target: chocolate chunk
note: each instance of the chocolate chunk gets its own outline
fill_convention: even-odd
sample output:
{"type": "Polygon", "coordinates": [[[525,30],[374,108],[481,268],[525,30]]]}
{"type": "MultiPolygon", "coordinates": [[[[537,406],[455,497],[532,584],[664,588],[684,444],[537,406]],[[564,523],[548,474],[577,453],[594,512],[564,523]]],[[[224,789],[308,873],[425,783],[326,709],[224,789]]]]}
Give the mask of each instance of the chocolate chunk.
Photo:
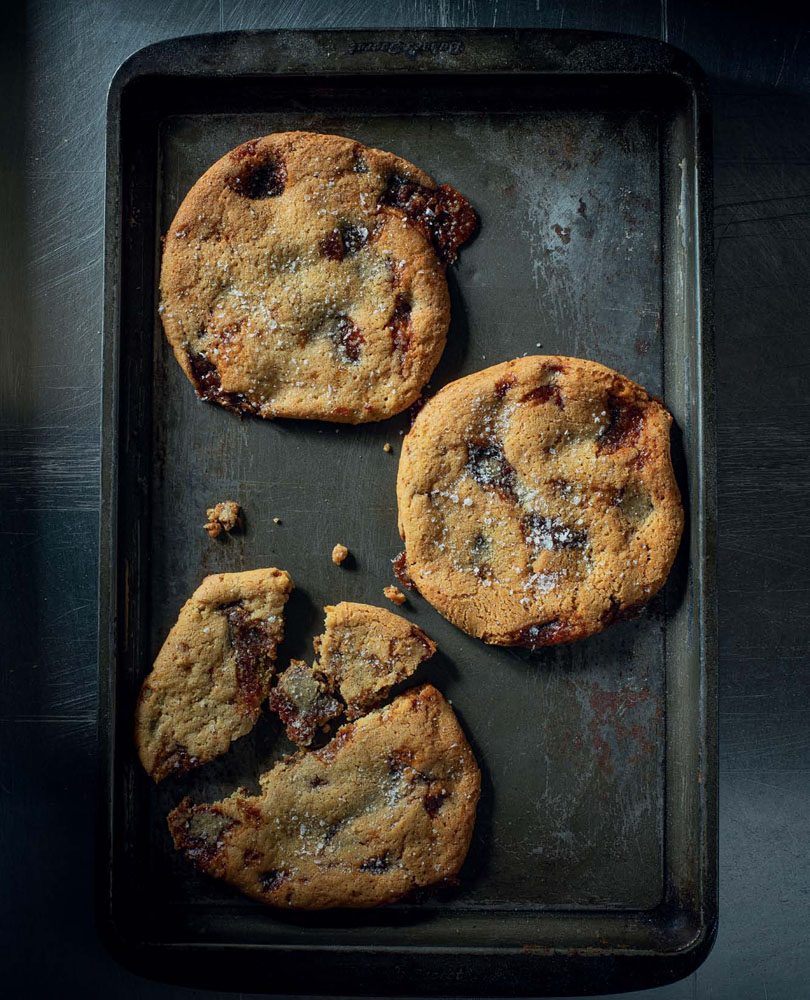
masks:
{"type": "Polygon", "coordinates": [[[362,147],[358,145],[353,149],[353,172],[359,174],[364,174],[369,172],[369,167],[364,155],[363,157],[362,147]]]}
{"type": "Polygon", "coordinates": [[[607,417],[607,423],[598,438],[599,452],[611,454],[620,448],[632,445],[638,438],[643,427],[644,419],[642,408],[634,403],[629,403],[611,394],[606,405],[607,417]]]}
{"type": "Polygon", "coordinates": [[[261,887],[264,892],[271,892],[278,888],[288,877],[289,873],[280,869],[274,869],[261,873],[258,877],[261,887]]]}
{"type": "Polygon", "coordinates": [[[409,590],[415,590],[415,585],[409,574],[407,568],[407,555],[403,549],[392,561],[392,565],[394,574],[402,585],[409,590]]]}
{"type": "Polygon", "coordinates": [[[431,818],[435,818],[444,802],[448,798],[448,793],[444,788],[436,793],[428,794],[423,798],[423,805],[426,811],[431,818]]]}
{"type": "Polygon", "coordinates": [[[361,347],[365,342],[365,338],[353,322],[348,316],[340,315],[337,320],[333,336],[340,353],[348,363],[355,364],[359,361],[361,347]]]}
{"type": "Polygon", "coordinates": [[[178,745],[173,751],[171,751],[159,765],[155,767],[153,776],[157,782],[172,774],[182,774],[198,766],[199,760],[194,756],[189,754],[186,748],[178,745]]]}
{"type": "Polygon", "coordinates": [[[235,162],[240,162],[246,158],[246,157],[255,155],[256,149],[257,148],[255,139],[244,143],[229,153],[229,158],[235,162]]]}
{"type": "Polygon", "coordinates": [[[497,381],[494,389],[496,398],[503,399],[508,391],[516,384],[516,380],[515,376],[511,375],[497,381]]]}
{"type": "Polygon", "coordinates": [[[343,707],[339,701],[333,697],[323,675],[302,661],[293,660],[288,668],[280,675],[277,685],[270,694],[269,705],[271,710],[276,712],[284,725],[289,739],[299,746],[309,746],[320,729],[342,713],[343,707]]]}
{"type": "Polygon", "coordinates": [[[560,408],[564,408],[562,394],[559,386],[552,384],[543,384],[531,390],[523,396],[521,402],[526,402],[545,403],[551,400],[560,408]]]}
{"type": "Polygon", "coordinates": [[[191,367],[193,379],[198,396],[206,401],[218,403],[227,409],[235,413],[255,414],[259,410],[241,393],[224,391],[221,387],[220,375],[216,366],[205,355],[188,352],[187,356],[191,367]]]}
{"type": "Polygon", "coordinates": [[[345,255],[345,252],[340,232],[337,228],[330,232],[328,236],[320,242],[320,248],[322,255],[331,260],[342,261],[345,255]]]}
{"type": "Polygon", "coordinates": [[[360,870],[366,872],[377,875],[383,874],[390,866],[387,853],[381,856],[369,858],[361,862],[359,866],[360,870]]]}
{"type": "Polygon", "coordinates": [[[270,160],[264,163],[252,164],[247,164],[237,173],[227,178],[226,183],[230,189],[242,196],[251,200],[260,200],[281,195],[286,187],[287,175],[286,166],[282,160],[270,160]]]}
{"type": "Polygon", "coordinates": [[[522,645],[532,650],[546,646],[554,645],[568,641],[572,633],[572,627],[557,618],[544,623],[532,624],[521,629],[510,637],[511,644],[522,645]]]}
{"type": "Polygon", "coordinates": [[[435,188],[429,188],[400,175],[393,175],[389,180],[387,188],[380,198],[380,206],[394,207],[402,211],[411,222],[420,226],[431,241],[440,259],[447,264],[457,258],[459,248],[471,238],[478,228],[478,218],[470,203],[457,191],[449,185],[445,184],[435,188]]]}
{"type": "Polygon", "coordinates": [[[367,244],[369,237],[369,231],[367,227],[348,224],[342,224],[334,229],[320,244],[321,251],[328,259],[341,261],[347,256],[354,255],[367,244]]]}
{"type": "Polygon", "coordinates": [[[268,625],[262,621],[250,617],[248,612],[240,603],[223,608],[227,618],[229,627],[229,637],[235,653],[237,683],[241,698],[249,708],[257,710],[264,697],[266,675],[271,668],[276,646],[268,625]]]}
{"type": "Polygon", "coordinates": [[[504,455],[502,447],[499,442],[481,440],[468,445],[468,460],[465,467],[472,478],[483,488],[494,490],[504,498],[515,501],[516,497],[516,472],[504,455]]]}
{"type": "Polygon", "coordinates": [[[170,830],[175,841],[176,846],[184,851],[187,857],[204,870],[210,867],[223,846],[223,836],[236,825],[237,821],[225,815],[215,806],[193,805],[190,798],[185,798],[169,818],[170,830]]]}
{"type": "Polygon", "coordinates": [[[402,371],[405,375],[408,367],[407,360],[407,354],[411,338],[411,314],[412,308],[410,303],[403,295],[398,294],[395,299],[394,308],[388,326],[390,332],[393,351],[400,356],[400,366],[402,371]]]}
{"type": "Polygon", "coordinates": [[[636,524],[643,522],[654,510],[653,502],[649,493],[640,486],[627,486],[618,495],[616,504],[624,517],[636,524]]]}
{"type": "Polygon", "coordinates": [[[350,255],[356,254],[367,244],[369,237],[369,231],[367,227],[347,224],[340,228],[341,236],[345,254],[350,255]]]}
{"type": "Polygon", "coordinates": [[[491,538],[479,532],[473,540],[470,547],[471,553],[473,557],[477,562],[489,556],[491,552],[492,541],[491,538]]]}

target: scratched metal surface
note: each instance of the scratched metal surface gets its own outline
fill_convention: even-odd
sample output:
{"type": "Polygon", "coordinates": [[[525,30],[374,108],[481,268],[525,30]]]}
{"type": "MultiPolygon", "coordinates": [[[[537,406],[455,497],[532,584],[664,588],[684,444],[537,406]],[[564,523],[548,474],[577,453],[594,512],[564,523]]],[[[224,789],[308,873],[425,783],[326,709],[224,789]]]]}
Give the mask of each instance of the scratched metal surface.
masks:
{"type": "MultiPolygon", "coordinates": [[[[595,358],[628,373],[657,394],[662,394],[659,155],[653,114],[643,111],[515,114],[367,114],[360,108],[352,114],[323,112],[181,117],[166,123],[162,148],[161,231],[165,232],[184,193],[214,160],[249,137],[295,128],[343,134],[398,153],[468,194],[483,218],[482,236],[464,254],[453,276],[455,303],[448,355],[433,379],[433,388],[492,363],[540,350],[595,358]]],[[[652,907],[662,894],[664,622],[660,608],[593,641],[531,657],[482,646],[463,636],[417,597],[406,611],[437,641],[444,657],[429,674],[453,701],[488,773],[475,850],[485,858],[452,905],[652,907]]],[[[198,402],[158,329],[154,426],[160,457],[152,483],[150,620],[152,649],[157,651],[181,604],[205,573],[271,564],[288,568],[299,588],[295,600],[307,606],[306,634],[294,637],[296,652],[308,651],[323,605],[345,598],[380,604],[398,544],[395,495],[396,457],[407,417],[360,429],[240,420],[198,402]],[[214,499],[234,496],[243,504],[248,520],[247,535],[216,546],[199,529],[200,513],[214,499]],[[355,554],[356,570],[336,569],[327,556],[338,539],[355,554]],[[396,447],[390,457],[381,447],[387,439],[396,447]]],[[[186,783],[178,782],[155,797],[155,861],[161,883],[168,849],[164,815],[186,783]]],[[[257,759],[242,752],[219,781],[227,788],[256,779],[257,759]]],[[[185,864],[170,885],[173,898],[195,899],[199,885],[190,894],[185,864]]]]}
{"type": "MultiPolygon", "coordinates": [[[[693,179],[704,189],[703,138],[692,131],[693,99],[679,81],[695,71],[661,47],[604,38],[498,34],[469,36],[372,34],[226,37],[146,51],[124,70],[111,96],[107,341],[102,608],[102,718],[127,735],[136,692],[182,602],[206,573],[275,563],[290,570],[298,586],[289,610],[289,654],[302,655],[319,627],[322,605],[347,597],[379,603],[398,546],[394,492],[397,450],[409,417],[359,428],[239,419],[197,400],[162,338],[153,295],[160,240],[187,189],[212,161],[250,136],[292,128],[339,132],[398,152],[467,193],[482,216],[482,232],[450,275],[454,304],[449,346],[432,387],[490,364],[536,351],[589,356],[620,369],[666,400],[676,419],[675,463],[692,512],[681,555],[668,586],[643,615],[588,641],[534,655],[487,647],[458,632],[416,596],[407,611],[437,640],[442,655],[424,671],[453,701],[486,776],[473,845],[457,892],[368,914],[298,918],[267,911],[192,873],[170,847],[164,816],[184,793],[203,800],[255,782],[263,767],[290,748],[268,722],[212,767],[154,790],[138,766],[130,738],[110,734],[111,862],[108,918],[134,956],[146,941],[161,944],[161,974],[192,975],[185,943],[198,944],[197,956],[249,984],[263,948],[306,947],[320,968],[307,981],[322,990],[334,945],[347,946],[358,989],[381,988],[358,948],[387,948],[437,977],[431,992],[494,989],[495,968],[482,949],[509,963],[499,988],[516,994],[548,989],[568,966],[567,991],[603,981],[631,985],[666,980],[708,948],[714,925],[713,619],[704,598],[712,544],[704,442],[709,440],[697,292],[698,240],[703,217],[693,179]],[[247,512],[247,534],[214,546],[199,527],[200,511],[225,495],[238,498],[247,512]],[[327,557],[336,540],[345,541],[357,559],[353,571],[333,567],[327,557]],[[448,948],[441,970],[424,949],[448,948]],[[294,77],[254,77],[270,66],[294,77]],[[591,960],[577,957],[583,944],[599,947],[591,960]],[[524,75],[493,76],[503,66],[524,75]],[[631,66],[636,76],[607,75],[631,66]]],[[[288,949],[277,961],[277,974],[291,981],[296,958],[288,949]]]]}
{"type": "MultiPolygon", "coordinates": [[[[129,53],[160,38],[224,28],[525,25],[627,31],[671,41],[694,55],[711,76],[715,127],[716,298],[720,516],[721,926],[717,943],[707,962],[684,982],[635,994],[645,1000],[795,1000],[805,994],[810,968],[806,939],[810,901],[804,844],[810,817],[807,606],[810,545],[806,374],[810,359],[805,319],[810,311],[810,235],[805,224],[810,194],[810,46],[805,22],[771,2],[758,11],[690,0],[599,2],[592,0],[467,0],[454,4],[426,0],[268,3],[257,0],[144,0],[113,5],[99,0],[40,0],[8,6],[0,39],[2,184],[0,394],[3,602],[0,684],[0,854],[4,888],[4,988],[14,997],[86,996],[198,998],[229,995],[151,983],[113,962],[97,939],[91,904],[96,760],[96,594],[104,132],[104,96],[113,71],[129,53]]],[[[391,980],[407,993],[408,970],[397,970],[391,980]]]]}

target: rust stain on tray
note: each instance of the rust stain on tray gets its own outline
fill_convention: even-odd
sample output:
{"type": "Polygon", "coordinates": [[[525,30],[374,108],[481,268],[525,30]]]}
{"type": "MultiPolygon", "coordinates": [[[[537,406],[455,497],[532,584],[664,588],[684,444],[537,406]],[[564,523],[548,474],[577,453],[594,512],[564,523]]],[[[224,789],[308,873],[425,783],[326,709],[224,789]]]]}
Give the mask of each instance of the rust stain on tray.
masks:
{"type": "Polygon", "coordinates": [[[587,696],[587,728],[595,754],[597,764],[601,770],[612,773],[614,769],[614,752],[621,752],[627,764],[637,764],[643,756],[651,754],[655,750],[654,732],[657,715],[649,687],[634,688],[624,687],[616,691],[607,690],[594,681],[587,696]]]}

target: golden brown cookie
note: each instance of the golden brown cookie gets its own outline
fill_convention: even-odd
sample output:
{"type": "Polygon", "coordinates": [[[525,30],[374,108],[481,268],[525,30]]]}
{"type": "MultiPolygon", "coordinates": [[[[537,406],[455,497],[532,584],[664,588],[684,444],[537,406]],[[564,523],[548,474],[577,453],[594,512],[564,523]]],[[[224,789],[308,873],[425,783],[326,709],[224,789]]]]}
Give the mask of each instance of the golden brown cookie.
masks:
{"type": "Polygon", "coordinates": [[[261,794],[251,797],[244,789],[214,804],[194,805],[187,799],[169,815],[168,824],[176,847],[201,870],[232,885],[245,894],[272,906],[312,910],[334,907],[367,907],[395,901],[413,890],[453,878],[458,874],[470,844],[480,787],[480,771],[451,708],[436,688],[426,685],[399,696],[393,703],[341,728],[329,744],[317,752],[299,752],[261,777],[261,794]]]}
{"type": "Polygon", "coordinates": [[[400,616],[382,608],[351,602],[342,602],[335,606],[326,606],[324,633],[315,640],[315,649],[319,656],[317,667],[345,703],[347,719],[353,719],[383,702],[393,687],[411,676],[422,662],[435,654],[436,646],[420,628],[400,616]]]}
{"type": "Polygon", "coordinates": [[[602,365],[582,359],[537,356],[521,358],[480,371],[446,386],[421,410],[403,444],[397,484],[400,533],[406,545],[406,573],[426,599],[457,626],[489,643],[538,647],[586,637],[639,608],[664,584],[674,559],[682,531],[683,513],[669,452],[670,414],[635,383],[602,365]]]}
{"type": "Polygon", "coordinates": [[[245,142],[213,165],[192,188],[181,205],[165,239],[161,276],[161,315],[166,335],[182,368],[201,397],[241,413],[356,423],[384,419],[414,403],[444,349],[450,312],[445,267],[478,226],[475,213],[463,197],[447,185],[438,186],[424,171],[395,156],[338,136],[289,131],[245,142]]]}
{"type": "Polygon", "coordinates": [[[283,637],[283,611],[293,584],[287,572],[272,568],[208,576],[184,605],[141,689],[136,711],[135,732],[137,748],[144,767],[155,781],[200,766],[228,750],[232,741],[250,732],[258,718],[261,704],[267,697],[275,667],[276,650],[283,637]]]}

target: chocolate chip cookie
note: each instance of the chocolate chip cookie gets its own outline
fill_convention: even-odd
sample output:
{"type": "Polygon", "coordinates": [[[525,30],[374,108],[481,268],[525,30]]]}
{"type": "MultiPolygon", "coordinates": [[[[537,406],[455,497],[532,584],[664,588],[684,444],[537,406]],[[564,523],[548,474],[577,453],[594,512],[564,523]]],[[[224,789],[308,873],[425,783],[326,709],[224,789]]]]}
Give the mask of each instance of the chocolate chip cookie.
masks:
{"type": "Polygon", "coordinates": [[[378,420],[399,412],[416,400],[444,349],[450,312],[445,266],[477,229],[477,217],[466,199],[448,185],[437,185],[427,174],[401,158],[338,136],[289,131],[245,142],[214,164],[193,187],[181,205],[165,239],[160,283],[162,324],[178,361],[200,397],[240,413],[355,423],[378,420]]]}
{"type": "Polygon", "coordinates": [[[670,458],[669,437],[671,418],[664,406],[631,380],[593,361],[563,357],[525,357],[483,370],[444,387],[421,411],[405,439],[398,474],[399,529],[406,546],[404,570],[421,593],[455,625],[489,643],[540,647],[587,637],[641,607],[664,584],[678,548],[684,517],[670,458]]]}
{"type": "Polygon", "coordinates": [[[317,752],[299,752],[261,777],[261,794],[252,797],[244,789],[217,803],[194,805],[187,799],[167,817],[175,846],[202,871],[231,884],[245,894],[271,906],[311,910],[335,907],[368,907],[398,900],[414,889],[451,879],[458,874],[470,844],[480,788],[480,771],[452,710],[436,689],[426,684],[397,697],[391,704],[341,728],[331,742],[317,752]]]}
{"type": "Polygon", "coordinates": [[[288,573],[274,568],[208,576],[182,609],[141,689],[136,710],[135,737],[142,764],[155,781],[200,766],[228,750],[232,741],[248,733],[256,723],[262,703],[267,697],[275,668],[276,649],[283,637],[283,611],[293,585],[288,573]]]}

